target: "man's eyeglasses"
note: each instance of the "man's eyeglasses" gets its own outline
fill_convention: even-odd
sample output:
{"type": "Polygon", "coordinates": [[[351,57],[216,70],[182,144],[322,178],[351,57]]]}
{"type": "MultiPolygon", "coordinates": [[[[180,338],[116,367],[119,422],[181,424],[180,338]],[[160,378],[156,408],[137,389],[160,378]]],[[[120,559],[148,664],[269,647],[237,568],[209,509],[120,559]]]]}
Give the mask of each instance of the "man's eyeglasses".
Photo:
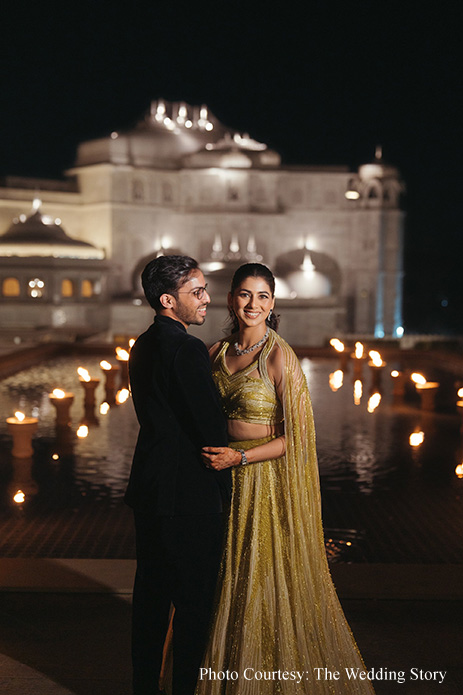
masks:
{"type": "Polygon", "coordinates": [[[207,282],[206,285],[202,287],[198,287],[192,290],[186,291],[177,291],[177,294],[185,293],[188,294],[192,294],[196,299],[201,300],[207,290],[207,282]]]}

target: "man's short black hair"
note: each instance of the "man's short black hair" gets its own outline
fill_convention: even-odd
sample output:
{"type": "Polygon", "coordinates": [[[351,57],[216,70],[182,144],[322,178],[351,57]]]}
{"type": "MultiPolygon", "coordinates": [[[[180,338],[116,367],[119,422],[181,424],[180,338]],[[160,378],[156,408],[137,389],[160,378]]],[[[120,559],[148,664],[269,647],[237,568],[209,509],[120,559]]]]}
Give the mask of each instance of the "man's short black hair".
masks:
{"type": "Polygon", "coordinates": [[[163,308],[159,300],[160,296],[167,293],[176,297],[176,292],[187,280],[192,271],[198,269],[198,264],[196,260],[188,256],[172,255],[168,256],[160,256],[150,261],[144,269],[141,276],[143,289],[146,297],[149,303],[156,312],[163,308]]]}

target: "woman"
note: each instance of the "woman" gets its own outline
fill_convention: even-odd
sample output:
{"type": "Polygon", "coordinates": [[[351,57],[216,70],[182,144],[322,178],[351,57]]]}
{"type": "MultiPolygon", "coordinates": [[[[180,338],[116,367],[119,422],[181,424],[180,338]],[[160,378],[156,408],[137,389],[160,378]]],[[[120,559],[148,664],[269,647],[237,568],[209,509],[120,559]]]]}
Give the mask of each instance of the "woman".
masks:
{"type": "Polygon", "coordinates": [[[261,264],[245,264],[235,272],[228,301],[236,333],[211,348],[213,375],[229,420],[230,448],[205,447],[202,459],[216,471],[232,465],[233,493],[226,543],[218,587],[216,612],[209,642],[197,687],[197,695],[233,694],[237,695],[310,694],[373,694],[369,680],[349,679],[347,670],[366,671],[336,595],[327,564],[324,544],[313,418],[306,380],[292,348],[271,328],[278,324],[273,313],[275,280],[269,269],[261,264]]]}

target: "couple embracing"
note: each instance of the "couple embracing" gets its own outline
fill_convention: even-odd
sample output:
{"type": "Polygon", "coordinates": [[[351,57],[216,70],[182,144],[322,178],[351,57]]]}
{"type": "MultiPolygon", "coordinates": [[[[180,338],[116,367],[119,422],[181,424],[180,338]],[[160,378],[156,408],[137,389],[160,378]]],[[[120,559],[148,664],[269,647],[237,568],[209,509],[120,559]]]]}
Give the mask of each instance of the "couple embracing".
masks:
{"type": "Polygon", "coordinates": [[[278,322],[273,312],[275,280],[270,270],[262,264],[245,264],[236,270],[228,297],[232,334],[207,350],[203,342],[187,333],[188,326],[203,324],[210,299],[202,272],[195,260],[184,256],[162,256],[149,262],[141,276],[145,295],[156,313],[152,326],[138,338],[130,354],[130,375],[132,394],[140,428],[126,499],[135,512],[137,564],[133,601],[132,651],[135,695],[155,695],[159,690],[171,604],[174,608],[171,695],[287,695],[300,694],[372,695],[370,681],[323,680],[325,669],[347,675],[347,669],[364,666],[338,600],[328,569],[324,545],[314,427],[307,382],[294,352],[276,332],[278,322]]]}

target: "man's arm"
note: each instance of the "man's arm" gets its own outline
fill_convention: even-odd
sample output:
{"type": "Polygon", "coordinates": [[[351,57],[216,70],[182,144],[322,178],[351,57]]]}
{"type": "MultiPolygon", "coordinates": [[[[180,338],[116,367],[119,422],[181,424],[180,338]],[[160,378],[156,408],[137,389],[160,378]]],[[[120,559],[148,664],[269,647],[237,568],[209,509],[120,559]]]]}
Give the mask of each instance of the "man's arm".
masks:
{"type": "Polygon", "coordinates": [[[188,428],[191,439],[197,443],[199,449],[204,446],[226,446],[228,442],[226,419],[223,413],[218,394],[212,376],[209,356],[206,347],[199,339],[186,341],[178,350],[173,362],[173,377],[176,383],[176,388],[181,400],[178,406],[182,408],[185,424],[188,428]]]}

